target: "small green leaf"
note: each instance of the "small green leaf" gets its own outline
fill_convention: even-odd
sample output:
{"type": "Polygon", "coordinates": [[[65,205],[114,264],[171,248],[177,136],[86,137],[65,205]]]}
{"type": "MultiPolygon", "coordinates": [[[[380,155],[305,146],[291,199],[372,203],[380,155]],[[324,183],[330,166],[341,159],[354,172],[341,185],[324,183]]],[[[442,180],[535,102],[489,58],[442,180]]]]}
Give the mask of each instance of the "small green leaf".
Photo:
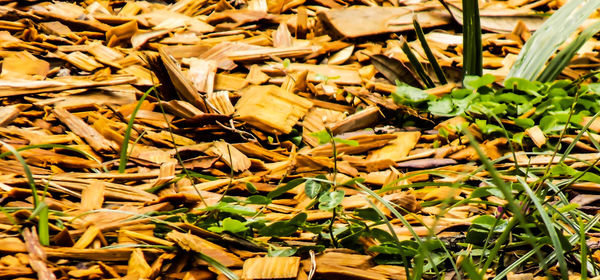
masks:
{"type": "Polygon", "coordinates": [[[515,124],[520,127],[524,129],[526,129],[534,126],[535,124],[534,120],[528,118],[524,119],[521,119],[518,118],[514,119],[515,124]]]}
{"type": "Polygon", "coordinates": [[[286,184],[285,185],[274,190],[268,193],[267,196],[268,198],[272,199],[280,196],[304,182],[306,180],[303,178],[298,178],[290,181],[286,184]]]}
{"type": "Polygon", "coordinates": [[[227,218],[222,221],[222,225],[225,230],[230,232],[233,233],[237,233],[245,231],[248,229],[244,224],[244,223],[235,219],[229,218],[227,218]]]}
{"type": "Polygon", "coordinates": [[[357,216],[363,219],[372,221],[377,222],[381,220],[382,220],[382,218],[376,210],[372,208],[364,208],[360,209],[355,209],[354,212],[357,216]]]}
{"type": "Polygon", "coordinates": [[[319,142],[320,145],[325,144],[330,142],[331,140],[331,136],[326,130],[322,130],[322,131],[311,133],[310,135],[317,138],[319,142]]]}
{"type": "Polygon", "coordinates": [[[308,216],[306,213],[302,212],[295,216],[287,222],[288,224],[298,226],[302,226],[306,221],[308,217],[308,216]]]}
{"type": "Polygon", "coordinates": [[[268,256],[271,257],[289,257],[294,255],[298,250],[299,249],[293,248],[286,248],[284,249],[269,249],[268,256]]]}
{"type": "Polygon", "coordinates": [[[490,74],[486,74],[480,77],[476,76],[465,76],[463,82],[465,88],[473,90],[476,90],[481,87],[490,85],[491,84],[495,81],[495,77],[490,74]]]}
{"type": "Polygon", "coordinates": [[[397,86],[396,91],[392,93],[392,97],[396,103],[419,103],[430,99],[432,97],[428,93],[420,89],[410,86],[406,84],[401,84],[397,86]]]}
{"type": "Polygon", "coordinates": [[[305,183],[305,192],[308,197],[312,199],[313,199],[316,197],[317,197],[321,190],[321,185],[320,183],[310,179],[308,179],[305,183]]]}
{"type": "Polygon", "coordinates": [[[255,186],[250,182],[246,182],[246,189],[252,194],[257,193],[257,190],[255,186]]]}
{"type": "Polygon", "coordinates": [[[351,140],[339,138],[335,137],[334,139],[333,137],[334,142],[335,142],[348,145],[351,146],[359,146],[359,142],[355,140],[351,140]]]}
{"type": "Polygon", "coordinates": [[[247,204],[254,204],[267,205],[271,203],[273,201],[267,197],[260,195],[253,195],[249,197],[248,197],[245,202],[247,204]]]}
{"type": "Polygon", "coordinates": [[[322,194],[319,198],[319,209],[329,211],[327,210],[331,210],[339,205],[342,201],[346,193],[342,190],[338,190],[331,192],[322,194]]]}
{"type": "Polygon", "coordinates": [[[441,98],[440,99],[429,102],[429,104],[428,108],[429,112],[435,115],[445,116],[450,114],[454,109],[454,107],[451,99],[449,96],[445,96],[441,98]]]}
{"type": "Polygon", "coordinates": [[[294,225],[292,225],[284,221],[277,221],[268,226],[265,227],[259,230],[259,235],[268,236],[273,236],[280,237],[289,236],[293,234],[297,231],[298,227],[294,225]]]}

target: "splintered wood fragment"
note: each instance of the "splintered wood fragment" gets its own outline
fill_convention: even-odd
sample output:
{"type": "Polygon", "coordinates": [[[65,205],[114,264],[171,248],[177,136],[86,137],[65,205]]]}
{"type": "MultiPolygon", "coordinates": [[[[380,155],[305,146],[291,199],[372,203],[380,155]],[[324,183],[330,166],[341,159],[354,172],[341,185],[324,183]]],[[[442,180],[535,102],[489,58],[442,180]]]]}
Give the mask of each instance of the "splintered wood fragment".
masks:
{"type": "Polygon", "coordinates": [[[132,252],[129,260],[127,270],[127,277],[131,277],[133,279],[137,278],[138,279],[144,279],[149,277],[152,272],[150,265],[147,262],[141,249],[137,248],[132,252]]]}
{"type": "Polygon", "coordinates": [[[219,156],[222,160],[236,172],[244,171],[251,167],[251,161],[242,153],[233,146],[228,143],[221,141],[218,142],[214,142],[205,152],[206,154],[219,156]]]}
{"type": "MultiPolygon", "coordinates": [[[[309,72],[307,79],[311,82],[322,82],[322,76],[329,77],[335,77],[335,79],[331,79],[330,82],[341,85],[361,85],[362,80],[358,72],[358,68],[350,66],[340,65],[317,65],[311,64],[291,63],[285,70],[290,72],[303,71],[308,70],[309,72]]],[[[281,64],[277,65],[266,65],[261,67],[262,71],[268,74],[274,74],[283,75],[283,68],[281,64]]]]}
{"type": "Polygon", "coordinates": [[[22,80],[0,80],[0,97],[17,96],[30,94],[51,92],[64,91],[72,89],[120,85],[132,82],[136,80],[136,78],[130,75],[108,75],[96,80],[90,76],[68,76],[55,78],[42,81],[22,80]]]}
{"type": "Polygon", "coordinates": [[[366,160],[373,161],[385,159],[389,159],[393,161],[398,161],[403,159],[408,156],[409,152],[413,149],[418,142],[421,133],[417,131],[415,132],[400,132],[393,134],[398,137],[385,146],[380,149],[370,152],[366,160]]]}
{"type": "Polygon", "coordinates": [[[595,118],[588,116],[584,116],[580,124],[583,126],[588,125],[586,124],[590,123],[588,127],[591,130],[595,132],[600,132],[600,120],[599,118],[595,118]]]}
{"type": "MultiPolygon", "coordinates": [[[[382,147],[389,142],[397,138],[397,136],[393,134],[382,134],[378,135],[359,135],[348,138],[348,140],[353,140],[358,142],[358,146],[353,146],[346,144],[340,143],[336,144],[337,153],[340,154],[342,153],[347,154],[357,154],[365,152],[375,148],[379,148],[382,147]]],[[[331,144],[327,144],[315,148],[310,151],[310,154],[314,156],[332,156],[333,150],[331,144]]]]}
{"type": "Polygon", "coordinates": [[[55,280],[56,278],[46,263],[46,257],[47,255],[44,249],[40,243],[34,227],[32,231],[29,230],[29,228],[24,228],[23,235],[25,242],[26,247],[29,254],[29,264],[33,270],[37,272],[38,279],[51,280],[55,280]]]}
{"type": "Polygon", "coordinates": [[[229,252],[222,247],[197,236],[187,233],[183,233],[175,231],[172,231],[167,234],[167,239],[168,239],[174,242],[184,250],[198,252],[206,255],[214,259],[223,265],[229,267],[239,267],[243,265],[243,261],[235,255],[229,252]]]}
{"type": "Polygon", "coordinates": [[[211,111],[213,111],[213,113],[217,113],[223,115],[231,115],[234,113],[235,109],[229,97],[229,93],[226,91],[218,91],[216,92],[209,93],[206,99],[206,103],[210,103],[211,107],[211,111]]]}
{"type": "Polygon", "coordinates": [[[248,75],[246,77],[246,81],[251,84],[255,85],[259,85],[264,83],[268,81],[270,77],[260,70],[260,66],[253,64],[250,68],[248,75]]]}
{"type": "Polygon", "coordinates": [[[25,109],[30,107],[30,105],[20,104],[22,105],[16,105],[6,106],[0,107],[0,127],[3,127],[9,124],[16,118],[20,115],[18,114],[25,109]]]}
{"type": "Polygon", "coordinates": [[[2,70],[0,78],[15,77],[19,77],[26,78],[30,76],[46,77],[46,75],[50,69],[50,64],[46,61],[37,58],[30,53],[26,51],[16,52],[4,57],[2,64],[2,70]]]}
{"type": "Polygon", "coordinates": [[[81,205],[80,209],[83,211],[87,211],[94,210],[102,208],[104,200],[105,186],[102,181],[93,181],[89,186],[82,191],[81,198],[81,205]]]}
{"type": "Polygon", "coordinates": [[[217,66],[215,61],[211,60],[203,60],[194,58],[189,61],[190,69],[187,73],[188,78],[197,90],[204,93],[210,94],[214,91],[215,78],[217,70],[217,66]]]}
{"type": "Polygon", "coordinates": [[[242,89],[247,86],[248,82],[243,78],[236,76],[227,74],[219,73],[220,74],[216,74],[215,80],[215,84],[214,86],[215,90],[236,91],[238,91],[242,89]]]}
{"type": "Polygon", "coordinates": [[[160,37],[168,33],[171,30],[165,29],[162,30],[157,30],[146,32],[138,32],[134,34],[131,38],[131,43],[134,50],[140,49],[145,43],[154,38],[160,37]]]}
{"type": "Polygon", "coordinates": [[[88,143],[95,151],[102,152],[111,152],[115,151],[119,149],[115,143],[106,139],[96,130],[81,119],[62,108],[55,108],[53,112],[60,120],[62,122],[68,126],[74,133],[81,137],[85,139],[88,143]]]}
{"type": "Polygon", "coordinates": [[[185,119],[190,118],[200,115],[204,114],[203,112],[188,102],[179,100],[172,100],[168,102],[161,101],[162,106],[163,106],[169,111],[173,114],[180,117],[185,119]]]}
{"type": "Polygon", "coordinates": [[[313,53],[318,51],[320,47],[316,46],[308,46],[310,47],[302,46],[293,47],[289,47],[273,48],[265,47],[253,50],[243,50],[235,51],[228,53],[228,58],[234,61],[250,61],[265,60],[269,59],[273,56],[284,58],[302,57],[307,56],[313,53]]]}
{"type": "Polygon", "coordinates": [[[131,84],[138,86],[152,86],[156,84],[158,80],[154,73],[150,71],[144,67],[140,65],[130,65],[118,71],[117,73],[122,74],[128,74],[136,77],[136,82],[131,84]]]}
{"type": "Polygon", "coordinates": [[[544,133],[540,128],[539,126],[534,126],[525,130],[526,133],[532,140],[537,147],[540,148],[546,143],[547,139],[544,133]]]}
{"type": "Polygon", "coordinates": [[[99,63],[93,58],[85,54],[78,51],[76,51],[64,56],[63,55],[63,59],[74,65],[76,67],[81,69],[82,70],[90,72],[98,68],[103,66],[103,65],[99,63]]]}
{"type": "Polygon", "coordinates": [[[84,233],[75,244],[73,247],[75,249],[84,249],[89,246],[100,233],[100,231],[96,226],[92,225],[87,228],[87,229],[84,233]]]}
{"type": "Polygon", "coordinates": [[[106,33],[106,39],[108,47],[113,47],[118,45],[128,40],[137,32],[138,28],[137,21],[134,20],[115,27],[110,28],[106,33]]]}
{"type": "Polygon", "coordinates": [[[160,57],[163,63],[166,68],[171,81],[176,89],[186,100],[205,112],[207,111],[206,104],[193,85],[184,75],[179,67],[174,60],[171,54],[164,47],[159,50],[160,57]]]}
{"type": "Polygon", "coordinates": [[[325,129],[326,125],[330,125],[341,122],[344,119],[345,115],[344,113],[338,111],[321,108],[315,106],[309,110],[302,122],[303,130],[303,141],[314,148],[320,144],[317,138],[310,134],[321,131],[325,129]]]}
{"type": "Polygon", "coordinates": [[[87,20],[83,20],[75,19],[76,17],[71,18],[67,15],[60,15],[56,13],[40,10],[42,9],[33,10],[33,14],[42,17],[60,22],[68,26],[72,29],[77,30],[85,30],[103,32],[107,32],[112,26],[99,22],[95,19],[87,20]]]}
{"type": "Polygon", "coordinates": [[[124,54],[112,48],[107,47],[99,43],[94,43],[89,47],[87,51],[95,57],[100,62],[116,68],[122,68],[118,61],[125,58],[124,54]]]}
{"type": "Polygon", "coordinates": [[[268,133],[272,133],[277,135],[290,133],[293,127],[300,118],[302,118],[313,104],[304,98],[272,85],[267,86],[253,86],[239,94],[242,96],[235,106],[237,116],[239,120],[242,120],[268,133]]]}
{"type": "MultiPolygon", "coordinates": [[[[78,259],[98,261],[126,261],[128,260],[133,249],[131,248],[105,249],[76,249],[67,247],[53,248],[46,247],[44,250],[47,256],[51,258],[59,258],[78,259]]],[[[27,253],[27,247],[19,238],[0,238],[0,252],[15,253],[27,253]]],[[[143,251],[156,252],[159,250],[150,249],[146,249],[143,251]]],[[[139,224],[139,221],[135,222],[139,224]]]]}
{"type": "Polygon", "coordinates": [[[273,162],[284,161],[288,159],[288,157],[276,152],[269,150],[250,142],[243,143],[233,144],[233,146],[248,156],[265,160],[271,161],[273,162]]]}
{"type": "Polygon", "coordinates": [[[364,128],[369,127],[375,123],[379,118],[381,114],[377,106],[372,106],[367,108],[329,126],[334,136],[346,132],[358,130],[364,128]]]}
{"type": "Polygon", "coordinates": [[[348,60],[352,55],[354,50],[354,45],[347,47],[337,52],[330,57],[328,59],[327,64],[334,65],[338,65],[342,64],[348,60]]]}
{"type": "Polygon", "coordinates": [[[296,278],[298,274],[300,262],[300,257],[257,257],[255,258],[247,259],[244,263],[243,267],[242,278],[245,279],[283,279],[296,278]]]}
{"type": "Polygon", "coordinates": [[[450,23],[450,16],[443,9],[439,9],[440,5],[422,4],[404,7],[382,7],[378,6],[368,7],[357,7],[334,9],[323,11],[318,13],[319,18],[328,28],[335,35],[343,37],[353,38],[395,32],[406,31],[414,29],[412,22],[414,14],[418,15],[420,24],[424,28],[436,27],[450,23]]]}
{"type": "Polygon", "coordinates": [[[277,48],[281,48],[292,47],[293,43],[293,39],[290,32],[287,27],[287,24],[283,23],[280,23],[279,27],[277,29],[273,34],[273,47],[277,48]]]}
{"type": "Polygon", "coordinates": [[[67,26],[57,21],[52,21],[50,22],[44,22],[40,24],[40,28],[45,32],[49,34],[51,34],[59,36],[65,36],[72,32],[70,28],[67,26]]]}
{"type": "Polygon", "coordinates": [[[176,173],[175,169],[176,163],[174,162],[168,162],[161,164],[158,178],[151,184],[150,189],[156,187],[161,186],[167,183],[175,178],[175,173],[176,173]]]}
{"type": "MultiPolygon", "coordinates": [[[[135,240],[139,240],[145,242],[166,246],[173,246],[174,244],[175,243],[160,238],[154,237],[154,236],[129,230],[120,230],[119,233],[124,235],[131,239],[135,240]]],[[[152,231],[150,231],[150,234],[152,234],[152,231]]]]}

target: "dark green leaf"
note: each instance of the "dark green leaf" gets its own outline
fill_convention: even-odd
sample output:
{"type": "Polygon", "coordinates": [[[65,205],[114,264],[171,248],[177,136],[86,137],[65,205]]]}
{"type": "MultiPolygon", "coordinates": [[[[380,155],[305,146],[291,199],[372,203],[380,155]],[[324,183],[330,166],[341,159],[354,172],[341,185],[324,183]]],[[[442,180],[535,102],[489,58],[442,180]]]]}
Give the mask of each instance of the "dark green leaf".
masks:
{"type": "Polygon", "coordinates": [[[346,193],[342,190],[338,190],[331,192],[327,193],[323,193],[319,198],[319,209],[324,210],[331,210],[337,206],[341,203],[346,193]]]}
{"type": "Polygon", "coordinates": [[[305,183],[305,192],[308,197],[312,199],[316,197],[317,197],[321,190],[321,185],[320,183],[310,179],[307,179],[305,183]]]}
{"type": "Polygon", "coordinates": [[[479,1],[465,0],[462,1],[463,15],[463,71],[465,76],[472,75],[481,76],[483,73],[481,30],[479,12],[479,1]]]}
{"type": "Polygon", "coordinates": [[[287,222],[283,221],[277,221],[279,222],[275,222],[270,225],[263,228],[259,230],[259,234],[263,236],[273,236],[280,237],[289,236],[293,234],[297,231],[298,227],[294,225],[288,224],[287,222]]]}
{"type": "Polygon", "coordinates": [[[304,182],[306,180],[303,178],[298,178],[290,181],[286,184],[268,193],[267,197],[271,199],[275,198],[280,196],[304,182]]]}
{"type": "Polygon", "coordinates": [[[249,197],[248,197],[245,202],[247,204],[257,204],[266,205],[271,203],[273,201],[267,197],[260,195],[254,195],[249,197]]]}

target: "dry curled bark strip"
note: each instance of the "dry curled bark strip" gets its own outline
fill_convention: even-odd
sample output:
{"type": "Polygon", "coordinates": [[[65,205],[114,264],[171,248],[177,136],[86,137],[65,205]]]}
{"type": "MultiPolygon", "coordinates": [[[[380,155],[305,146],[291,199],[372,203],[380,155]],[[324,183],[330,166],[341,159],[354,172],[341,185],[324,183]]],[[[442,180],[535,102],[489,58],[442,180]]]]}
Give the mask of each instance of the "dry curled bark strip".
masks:
{"type": "Polygon", "coordinates": [[[30,265],[33,270],[37,272],[38,279],[43,280],[55,280],[56,277],[51,270],[47,265],[46,260],[46,253],[39,241],[39,239],[36,233],[35,227],[31,231],[26,227],[23,232],[23,236],[30,259],[30,265]]]}

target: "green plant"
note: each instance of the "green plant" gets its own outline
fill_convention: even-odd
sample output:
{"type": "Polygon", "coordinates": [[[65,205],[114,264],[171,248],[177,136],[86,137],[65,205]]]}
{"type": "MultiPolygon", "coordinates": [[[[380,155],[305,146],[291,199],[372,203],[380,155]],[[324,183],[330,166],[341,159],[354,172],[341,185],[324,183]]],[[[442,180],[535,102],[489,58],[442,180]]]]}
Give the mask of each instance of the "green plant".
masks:
{"type": "Polygon", "coordinates": [[[481,30],[479,12],[479,1],[467,0],[462,0],[463,14],[463,70],[464,76],[474,75],[479,76],[483,75],[483,65],[481,37],[481,30]]]}
{"type": "Polygon", "coordinates": [[[131,131],[135,120],[135,116],[136,116],[144,101],[149,94],[156,89],[156,86],[153,86],[144,93],[139,100],[136,106],[132,112],[129,119],[127,127],[125,131],[124,138],[123,142],[121,146],[119,162],[119,167],[118,169],[119,173],[124,173],[127,164],[128,156],[128,147],[131,135],[131,131]]]}
{"type": "Polygon", "coordinates": [[[16,149],[10,145],[2,141],[0,142],[10,153],[14,155],[17,160],[23,168],[26,178],[31,190],[33,199],[33,207],[32,213],[29,219],[32,219],[37,216],[38,218],[38,235],[40,240],[40,244],[47,246],[50,244],[49,231],[49,224],[48,219],[49,211],[48,206],[43,199],[40,200],[37,190],[36,183],[33,177],[33,175],[28,165],[23,158],[16,149]]]}
{"type": "Polygon", "coordinates": [[[425,37],[425,35],[420,25],[417,20],[416,15],[413,19],[413,25],[418,39],[427,57],[427,58],[433,69],[439,82],[442,84],[447,84],[447,80],[442,69],[439,64],[430,47],[425,37]]]}
{"type": "Polygon", "coordinates": [[[554,75],[559,73],[565,65],[564,60],[570,60],[569,54],[578,49],[582,45],[581,40],[585,39],[596,27],[587,30],[586,34],[582,34],[582,38],[565,49],[565,54],[558,58],[557,62],[549,64],[540,80],[540,73],[547,61],[551,56],[573,33],[600,5],[600,0],[582,1],[569,1],[545,21],[527,41],[521,50],[516,61],[510,71],[507,77],[507,81],[511,78],[522,78],[528,80],[550,81],[554,75]]]}

